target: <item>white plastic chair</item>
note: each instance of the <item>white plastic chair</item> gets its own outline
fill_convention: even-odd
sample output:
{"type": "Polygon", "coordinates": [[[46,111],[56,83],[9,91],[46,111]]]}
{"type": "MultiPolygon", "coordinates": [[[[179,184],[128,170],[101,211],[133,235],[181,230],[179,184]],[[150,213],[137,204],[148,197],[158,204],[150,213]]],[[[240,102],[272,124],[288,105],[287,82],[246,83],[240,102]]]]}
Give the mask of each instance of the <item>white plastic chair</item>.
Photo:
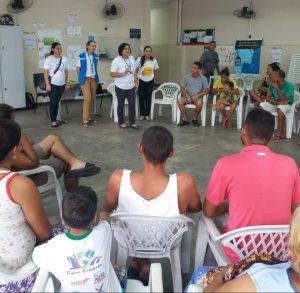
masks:
{"type": "MultiPolygon", "coordinates": [[[[207,95],[204,95],[203,98],[203,102],[201,112],[201,123],[202,127],[204,127],[206,123],[206,109],[207,99],[207,95]]],[[[180,121],[180,117],[181,113],[179,108],[177,104],[177,125],[180,121]]],[[[187,104],[184,106],[188,109],[194,109],[197,107],[193,104],[187,104]]],[[[181,93],[179,93],[178,96],[178,101],[181,97],[181,93]]]]}
{"type": "Polygon", "coordinates": [[[287,255],[286,244],[289,227],[288,225],[275,225],[255,226],[239,228],[223,234],[219,231],[212,218],[208,218],[201,214],[199,221],[197,234],[195,254],[195,269],[203,264],[208,243],[219,266],[223,266],[231,262],[224,253],[223,246],[228,247],[234,251],[240,260],[257,253],[263,253],[272,255],[282,260],[286,260],[287,255]]]}
{"type": "MultiPolygon", "coordinates": [[[[140,281],[131,279],[127,280],[126,288],[126,292],[163,292],[162,268],[160,263],[152,263],[150,269],[149,282],[148,286],[144,286],[140,281]]],[[[54,275],[44,270],[40,270],[37,276],[35,283],[33,287],[32,292],[60,292],[60,282],[56,279],[54,275]]]]}
{"type": "MultiPolygon", "coordinates": [[[[118,121],[117,109],[118,105],[118,101],[115,89],[115,85],[114,83],[110,83],[107,88],[107,90],[112,96],[112,101],[110,113],[110,117],[111,119],[114,115],[114,122],[117,123],[118,121]]],[[[139,112],[138,107],[138,99],[136,94],[136,100],[135,113],[137,119],[138,117],[139,112]]],[[[128,102],[126,98],[125,101],[124,107],[125,113],[125,115],[128,115],[128,102]]]]}
{"type": "Polygon", "coordinates": [[[187,292],[190,293],[199,293],[203,292],[202,286],[197,284],[190,284],[187,289],[187,292]]]}
{"type": "Polygon", "coordinates": [[[27,262],[24,266],[12,273],[7,274],[2,272],[0,272],[0,284],[6,284],[10,282],[13,282],[20,281],[28,277],[39,269],[32,261],[27,262]]]}
{"type": "Polygon", "coordinates": [[[251,102],[251,98],[249,92],[251,89],[255,91],[257,90],[259,82],[259,80],[254,80],[252,84],[252,86],[250,90],[247,90],[246,97],[247,95],[247,99],[245,109],[244,120],[246,119],[248,112],[252,109],[254,109],[254,104],[255,103],[251,102]]]}
{"type": "Polygon", "coordinates": [[[176,122],[177,101],[177,97],[179,92],[180,92],[180,87],[177,83],[168,82],[160,85],[157,89],[153,91],[152,95],[151,110],[151,118],[153,121],[154,109],[155,104],[159,104],[159,116],[162,116],[162,105],[171,105],[172,109],[172,122],[176,122]],[[162,98],[158,98],[156,97],[159,92],[162,94],[162,98]]]}
{"type": "Polygon", "coordinates": [[[182,292],[182,281],[181,270],[184,274],[189,272],[190,260],[191,230],[191,226],[194,222],[189,218],[183,215],[179,217],[162,217],[146,216],[122,214],[111,214],[111,224],[114,237],[118,243],[117,258],[117,263],[125,268],[128,257],[147,258],[169,258],[171,265],[174,292],[182,292]]]}
{"type": "MultiPolygon", "coordinates": [[[[286,114],[286,138],[291,138],[293,129],[293,125],[294,127],[294,132],[297,132],[297,130],[295,130],[294,121],[298,121],[295,119],[296,107],[299,103],[300,105],[300,94],[298,91],[294,91],[294,102],[292,105],[291,110],[290,112],[286,114]]],[[[275,129],[277,129],[278,125],[278,116],[277,111],[275,112],[271,112],[271,113],[275,118],[275,129]]]]}
{"type": "Polygon", "coordinates": [[[56,174],[53,168],[49,166],[41,166],[39,167],[34,169],[19,171],[18,173],[24,176],[27,176],[45,172],[47,173],[47,178],[48,178],[46,183],[41,185],[37,187],[40,193],[53,189],[55,190],[55,192],[60,213],[62,210],[62,190],[59,182],[56,176],[56,174]]]}
{"type": "MultiPolygon", "coordinates": [[[[237,119],[237,129],[241,129],[242,125],[242,118],[243,106],[243,102],[245,94],[245,91],[240,87],[239,86],[238,104],[236,108],[237,115],[236,113],[237,119]]],[[[215,123],[215,119],[217,110],[212,110],[211,122],[211,126],[214,127],[215,123]]],[[[215,104],[217,100],[217,95],[214,95],[213,100],[213,104],[215,104]]],[[[220,112],[219,114],[219,122],[223,121],[222,120],[222,116],[220,112]]],[[[229,107],[225,107],[225,110],[228,111],[231,109],[229,107]]]]}

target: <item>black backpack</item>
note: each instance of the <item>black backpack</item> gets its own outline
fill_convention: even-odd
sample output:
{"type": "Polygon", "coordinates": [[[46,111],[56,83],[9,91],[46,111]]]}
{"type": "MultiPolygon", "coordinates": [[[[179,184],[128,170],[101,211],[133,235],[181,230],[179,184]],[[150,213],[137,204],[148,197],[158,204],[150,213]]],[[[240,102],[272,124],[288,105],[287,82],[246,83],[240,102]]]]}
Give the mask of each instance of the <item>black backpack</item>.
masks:
{"type": "Polygon", "coordinates": [[[36,106],[33,96],[30,92],[26,92],[26,109],[35,109],[36,107],[36,106]]]}

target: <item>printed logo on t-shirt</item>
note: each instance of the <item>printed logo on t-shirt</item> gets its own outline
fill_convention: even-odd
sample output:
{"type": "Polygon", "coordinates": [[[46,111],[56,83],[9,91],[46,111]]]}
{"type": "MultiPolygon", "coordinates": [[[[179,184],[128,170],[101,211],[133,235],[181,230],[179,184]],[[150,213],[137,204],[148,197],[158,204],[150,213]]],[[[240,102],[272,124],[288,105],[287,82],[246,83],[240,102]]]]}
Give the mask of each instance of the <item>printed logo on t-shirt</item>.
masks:
{"type": "Polygon", "coordinates": [[[149,77],[151,77],[153,73],[153,71],[152,67],[148,66],[145,66],[142,72],[144,76],[149,77]]]}
{"type": "Polygon", "coordinates": [[[67,259],[71,265],[70,270],[75,270],[82,269],[82,272],[86,271],[90,267],[92,267],[100,263],[100,262],[102,258],[103,257],[99,256],[94,257],[95,252],[89,249],[86,251],[82,251],[75,255],[67,257],[67,259]]]}

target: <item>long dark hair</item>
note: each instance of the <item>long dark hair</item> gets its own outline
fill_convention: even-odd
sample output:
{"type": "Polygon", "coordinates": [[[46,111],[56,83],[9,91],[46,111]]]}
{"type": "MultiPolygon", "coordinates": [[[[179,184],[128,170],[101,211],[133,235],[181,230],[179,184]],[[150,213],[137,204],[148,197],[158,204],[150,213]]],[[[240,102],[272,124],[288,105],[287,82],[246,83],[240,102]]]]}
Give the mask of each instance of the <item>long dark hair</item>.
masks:
{"type": "MultiPolygon", "coordinates": [[[[145,62],[145,56],[144,54],[141,58],[141,66],[142,68],[145,62]]],[[[148,49],[148,48],[152,50],[151,46],[148,45],[144,47],[143,52],[147,49],[148,49]]],[[[152,62],[154,58],[151,56],[150,55],[150,59],[152,62]]]]}
{"type": "Polygon", "coordinates": [[[57,42],[53,42],[51,46],[50,56],[51,55],[55,54],[54,53],[54,51],[53,51],[56,47],[60,45],[61,47],[61,43],[57,42]]]}

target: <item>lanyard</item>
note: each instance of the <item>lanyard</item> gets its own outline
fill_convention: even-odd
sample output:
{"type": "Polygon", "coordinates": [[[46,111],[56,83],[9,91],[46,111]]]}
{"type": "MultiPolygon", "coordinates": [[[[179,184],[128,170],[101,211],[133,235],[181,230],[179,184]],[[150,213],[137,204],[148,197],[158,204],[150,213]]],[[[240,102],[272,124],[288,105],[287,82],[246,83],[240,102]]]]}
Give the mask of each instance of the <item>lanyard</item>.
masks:
{"type": "Polygon", "coordinates": [[[126,62],[124,58],[122,58],[128,69],[129,68],[130,69],[130,73],[132,73],[132,68],[133,70],[132,65],[133,64],[131,64],[129,59],[129,63],[126,62]]]}
{"type": "Polygon", "coordinates": [[[90,63],[91,67],[92,74],[94,74],[94,62],[93,64],[91,57],[90,58],[90,54],[87,53],[90,63]]]}

